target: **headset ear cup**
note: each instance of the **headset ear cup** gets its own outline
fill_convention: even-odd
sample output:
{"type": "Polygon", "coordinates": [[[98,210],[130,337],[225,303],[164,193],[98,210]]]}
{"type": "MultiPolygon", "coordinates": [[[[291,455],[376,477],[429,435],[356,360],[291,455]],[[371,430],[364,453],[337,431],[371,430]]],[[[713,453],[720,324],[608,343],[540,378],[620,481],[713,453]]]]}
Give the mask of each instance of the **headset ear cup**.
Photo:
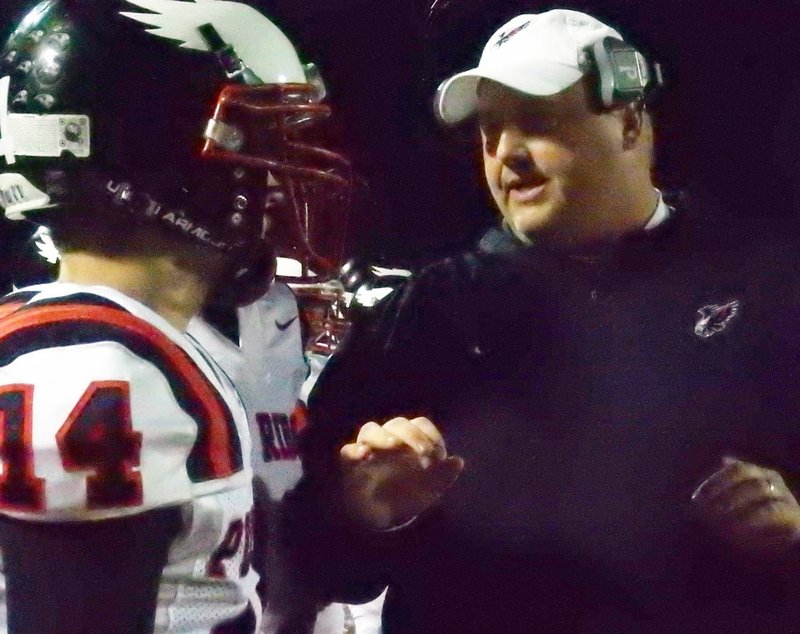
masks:
{"type": "Polygon", "coordinates": [[[605,38],[596,42],[591,46],[588,52],[595,68],[597,97],[600,105],[602,109],[609,109],[613,107],[614,103],[613,97],[614,87],[614,74],[612,62],[606,41],[609,38],[605,38]]]}
{"type": "Polygon", "coordinates": [[[630,45],[623,41],[612,37],[607,37],[589,46],[586,52],[593,64],[596,72],[598,101],[603,109],[611,109],[644,99],[650,89],[661,85],[660,68],[655,64],[652,69],[643,55],[630,45]]]}

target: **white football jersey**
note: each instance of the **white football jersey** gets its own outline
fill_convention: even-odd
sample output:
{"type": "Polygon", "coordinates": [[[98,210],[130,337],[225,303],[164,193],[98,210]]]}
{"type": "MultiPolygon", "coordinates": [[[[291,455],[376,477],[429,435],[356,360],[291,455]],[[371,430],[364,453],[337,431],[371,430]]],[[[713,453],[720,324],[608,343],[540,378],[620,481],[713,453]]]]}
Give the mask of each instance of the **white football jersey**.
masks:
{"type": "Polygon", "coordinates": [[[285,492],[296,484],[302,473],[296,445],[297,433],[304,423],[304,405],[300,401],[301,389],[309,370],[303,352],[301,329],[296,300],[291,290],[284,283],[274,282],[264,296],[252,304],[237,309],[239,332],[239,347],[199,317],[191,320],[186,332],[203,346],[229,375],[243,400],[248,416],[252,441],[251,463],[256,477],[263,481],[273,500],[279,500],[285,492]]]}
{"type": "Polygon", "coordinates": [[[147,307],[112,289],[57,283],[23,289],[7,297],[0,306],[0,437],[4,450],[0,483],[0,513],[31,521],[94,521],[137,514],[159,507],[182,506],[186,525],[172,546],[160,581],[155,632],[207,634],[217,626],[248,614],[256,632],[263,609],[255,589],[259,577],[249,564],[252,545],[252,470],[248,459],[251,448],[246,416],[240,399],[227,376],[202,348],[147,307]]]}
{"type": "MultiPolygon", "coordinates": [[[[247,411],[253,443],[252,462],[255,476],[263,481],[273,500],[278,501],[287,490],[295,486],[303,471],[297,454],[296,435],[302,425],[303,401],[327,359],[319,355],[304,356],[297,303],[293,292],[283,283],[275,282],[264,296],[252,304],[237,309],[240,346],[236,345],[201,318],[197,317],[190,322],[187,332],[207,350],[229,375],[241,395],[247,411]]],[[[341,634],[345,629],[345,617],[342,605],[333,604],[318,614],[314,634],[341,634]]],[[[279,621],[267,610],[263,632],[277,631],[279,621]]],[[[264,544],[255,544],[256,548],[263,548],[264,544]]]]}

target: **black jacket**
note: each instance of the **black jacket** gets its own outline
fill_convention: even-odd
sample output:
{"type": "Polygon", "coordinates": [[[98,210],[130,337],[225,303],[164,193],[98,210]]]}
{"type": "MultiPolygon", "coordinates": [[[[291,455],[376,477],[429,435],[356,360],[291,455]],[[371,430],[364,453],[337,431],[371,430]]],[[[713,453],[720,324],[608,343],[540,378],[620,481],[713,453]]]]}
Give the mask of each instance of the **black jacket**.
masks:
{"type": "Polygon", "coordinates": [[[792,244],[744,249],[714,241],[688,217],[673,219],[654,234],[628,237],[599,263],[572,260],[490,235],[477,250],[431,265],[409,284],[377,325],[363,326],[323,375],[311,402],[312,424],[305,442],[307,477],[292,498],[297,532],[308,540],[300,562],[326,595],[354,599],[385,582],[391,585],[384,614],[385,633],[550,632],[800,632],[800,573],[748,567],[695,526],[689,502],[692,489],[729,454],[779,469],[790,479],[800,473],[800,331],[800,265],[792,244]],[[466,470],[440,506],[399,532],[363,534],[348,531],[325,496],[336,474],[331,457],[363,421],[397,415],[428,414],[443,431],[449,451],[466,459],[466,470]]]}

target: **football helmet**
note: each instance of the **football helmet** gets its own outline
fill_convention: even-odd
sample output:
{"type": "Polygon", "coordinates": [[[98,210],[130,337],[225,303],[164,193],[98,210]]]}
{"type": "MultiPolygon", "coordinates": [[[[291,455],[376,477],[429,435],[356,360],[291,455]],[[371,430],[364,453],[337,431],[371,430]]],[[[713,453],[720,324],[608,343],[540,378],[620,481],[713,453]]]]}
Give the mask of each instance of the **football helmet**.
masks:
{"type": "Polygon", "coordinates": [[[296,297],[304,332],[304,346],[307,352],[324,357],[330,357],[347,338],[353,324],[360,321],[374,322],[387,306],[390,298],[394,296],[405,286],[412,274],[409,270],[369,265],[351,258],[341,269],[338,278],[317,284],[289,284],[296,297]]]}
{"type": "Polygon", "coordinates": [[[251,290],[237,293],[237,304],[256,297],[266,289],[262,279],[273,269],[275,255],[300,262],[299,278],[314,281],[336,274],[341,263],[352,178],[348,160],[332,150],[324,122],[330,115],[324,84],[314,66],[301,64],[292,42],[267,18],[247,4],[225,0],[43,0],[16,27],[0,53],[0,203],[9,219],[31,218],[44,225],[57,216],[64,218],[79,205],[120,214],[120,232],[133,223],[154,222],[218,250],[236,252],[231,280],[251,290]]]}

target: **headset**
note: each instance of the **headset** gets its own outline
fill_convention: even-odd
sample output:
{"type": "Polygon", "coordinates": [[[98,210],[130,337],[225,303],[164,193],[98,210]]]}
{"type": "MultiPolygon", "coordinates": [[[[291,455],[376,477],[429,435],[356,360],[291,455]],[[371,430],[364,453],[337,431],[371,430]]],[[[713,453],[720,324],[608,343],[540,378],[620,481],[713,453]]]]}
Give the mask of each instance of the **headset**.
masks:
{"type": "Polygon", "coordinates": [[[633,103],[643,103],[652,95],[655,90],[663,86],[663,77],[660,63],[649,63],[641,53],[628,43],[613,37],[607,37],[586,48],[586,61],[595,72],[597,79],[597,92],[600,104],[607,110],[633,103]]]}

